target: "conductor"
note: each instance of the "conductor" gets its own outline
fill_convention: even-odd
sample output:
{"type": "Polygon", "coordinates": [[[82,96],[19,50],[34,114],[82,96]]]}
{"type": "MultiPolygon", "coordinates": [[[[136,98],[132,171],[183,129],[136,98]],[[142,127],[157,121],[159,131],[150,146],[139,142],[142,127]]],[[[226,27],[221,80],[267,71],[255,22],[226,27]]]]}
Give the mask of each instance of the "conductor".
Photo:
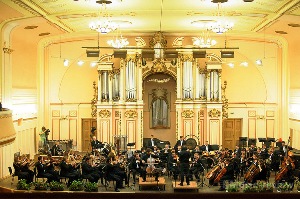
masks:
{"type": "Polygon", "coordinates": [[[95,136],[93,136],[92,139],[91,143],[92,151],[93,151],[99,150],[99,152],[102,147],[103,149],[103,144],[95,138],[97,137],[95,136]]]}
{"type": "Polygon", "coordinates": [[[183,186],[184,178],[185,175],[187,185],[190,185],[189,176],[189,160],[191,156],[190,152],[186,150],[188,149],[186,148],[188,147],[184,146],[183,145],[182,150],[179,154],[180,167],[181,183],[178,185],[183,186]]]}

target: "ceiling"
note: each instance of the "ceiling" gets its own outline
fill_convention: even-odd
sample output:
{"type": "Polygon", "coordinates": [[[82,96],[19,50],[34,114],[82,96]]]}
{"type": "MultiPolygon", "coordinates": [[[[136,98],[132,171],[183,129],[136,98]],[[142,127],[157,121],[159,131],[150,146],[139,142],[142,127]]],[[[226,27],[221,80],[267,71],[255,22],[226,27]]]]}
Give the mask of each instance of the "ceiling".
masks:
{"type": "MultiPolygon", "coordinates": [[[[152,34],[157,31],[161,31],[167,34],[174,35],[187,34],[194,35],[203,29],[192,24],[195,22],[200,22],[215,21],[219,19],[218,12],[218,3],[212,3],[212,0],[112,0],[112,3],[106,5],[106,10],[111,21],[118,22],[123,35],[135,35],[152,34]]],[[[1,11],[0,18],[1,23],[11,22],[18,23],[21,27],[32,26],[37,26],[35,31],[38,38],[62,34],[63,33],[78,33],[86,35],[93,34],[95,32],[89,29],[89,23],[101,17],[100,11],[103,6],[94,0],[0,0],[0,7],[1,11]],[[50,33],[45,35],[40,33],[50,33]]],[[[287,25],[290,24],[300,24],[300,0],[253,0],[253,2],[244,2],[244,0],[229,0],[224,3],[220,3],[220,12],[221,18],[233,22],[235,27],[226,34],[242,35],[262,32],[276,35],[281,33],[284,37],[294,37],[300,33],[300,28],[287,25]],[[278,33],[274,31],[285,31],[278,33]]]]}

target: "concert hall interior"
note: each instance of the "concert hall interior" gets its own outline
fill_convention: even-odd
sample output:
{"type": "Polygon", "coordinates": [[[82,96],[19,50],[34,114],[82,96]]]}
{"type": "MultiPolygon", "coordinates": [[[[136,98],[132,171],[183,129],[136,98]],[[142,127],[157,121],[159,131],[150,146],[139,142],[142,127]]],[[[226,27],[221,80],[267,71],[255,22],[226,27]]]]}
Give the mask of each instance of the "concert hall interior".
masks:
{"type": "MultiPolygon", "coordinates": [[[[223,197],[237,186],[239,193],[235,197],[248,197],[245,192],[260,192],[268,187],[274,195],[284,191],[282,187],[287,187],[287,197],[294,197],[300,189],[300,90],[300,0],[92,0],[0,0],[1,53],[0,60],[0,192],[7,192],[21,198],[29,192],[19,190],[19,183],[30,184],[30,194],[34,195],[37,182],[60,182],[65,191],[70,191],[73,183],[79,181],[84,186],[96,184],[98,196],[88,195],[92,197],[129,197],[131,193],[141,194],[132,197],[145,197],[149,194],[161,193],[162,197],[181,197],[187,193],[196,198],[199,194],[213,198],[223,197]]],[[[75,198],[89,192],[72,192],[75,198]]],[[[65,197],[64,192],[55,192],[55,197],[65,197]]],[[[51,192],[48,183],[46,192],[51,192]]]]}

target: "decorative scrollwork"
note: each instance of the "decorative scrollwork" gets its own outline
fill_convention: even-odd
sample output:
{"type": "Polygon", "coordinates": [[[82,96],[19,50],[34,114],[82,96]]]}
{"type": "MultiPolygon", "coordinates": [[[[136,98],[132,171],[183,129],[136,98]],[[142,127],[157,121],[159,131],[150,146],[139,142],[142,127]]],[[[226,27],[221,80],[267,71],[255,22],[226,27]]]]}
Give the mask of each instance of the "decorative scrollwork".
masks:
{"type": "Polygon", "coordinates": [[[96,117],[97,115],[97,109],[96,105],[98,97],[98,89],[96,85],[96,83],[94,80],[93,85],[94,92],[93,99],[91,101],[91,108],[92,110],[91,115],[92,117],[96,117]]]}
{"type": "Polygon", "coordinates": [[[224,81],[224,86],[221,86],[222,92],[222,103],[223,101],[222,110],[222,117],[224,118],[228,118],[228,99],[226,97],[225,93],[227,85],[227,81],[224,81]]]}
{"type": "Polygon", "coordinates": [[[111,116],[111,112],[108,110],[101,110],[99,113],[99,117],[103,118],[107,118],[111,116]]]}
{"type": "Polygon", "coordinates": [[[180,54],[179,57],[181,61],[181,62],[185,62],[188,61],[192,62],[193,60],[194,59],[192,54],[180,54]]]}
{"type": "Polygon", "coordinates": [[[167,46],[167,41],[165,37],[162,32],[159,31],[155,33],[153,37],[149,42],[149,46],[152,48],[156,45],[154,44],[160,43],[163,48],[167,46]]]}
{"type": "Polygon", "coordinates": [[[181,117],[188,118],[193,118],[194,116],[194,112],[191,110],[184,110],[181,115],[183,116],[181,117]]]}
{"type": "Polygon", "coordinates": [[[126,111],[125,112],[125,116],[126,118],[130,118],[135,119],[138,115],[137,111],[133,110],[128,110],[126,111]]]}
{"type": "Polygon", "coordinates": [[[209,114],[209,117],[220,117],[221,113],[220,111],[216,109],[211,109],[213,110],[210,110],[208,114],[209,114]]]}

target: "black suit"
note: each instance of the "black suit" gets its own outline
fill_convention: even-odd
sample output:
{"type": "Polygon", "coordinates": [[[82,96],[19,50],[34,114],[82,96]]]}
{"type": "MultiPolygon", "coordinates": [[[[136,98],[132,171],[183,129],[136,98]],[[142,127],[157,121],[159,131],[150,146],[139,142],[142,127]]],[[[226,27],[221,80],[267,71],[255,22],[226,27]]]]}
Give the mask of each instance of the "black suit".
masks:
{"type": "Polygon", "coordinates": [[[56,144],[54,145],[53,146],[51,150],[52,157],[53,156],[57,156],[62,155],[62,153],[61,155],[62,151],[60,147],[58,147],[60,146],[56,144]]]}
{"type": "Polygon", "coordinates": [[[154,146],[157,146],[157,140],[155,139],[150,139],[147,144],[148,149],[149,148],[152,148],[152,150],[154,146]]]}
{"type": "Polygon", "coordinates": [[[91,141],[92,152],[93,151],[96,149],[99,149],[103,147],[102,143],[97,140],[93,141],[95,140],[91,141]]]}
{"type": "Polygon", "coordinates": [[[186,140],[178,140],[175,145],[174,148],[176,149],[179,147],[177,146],[182,146],[186,145],[186,140]]]}
{"type": "Polygon", "coordinates": [[[191,156],[190,152],[185,150],[184,150],[179,153],[180,169],[181,181],[180,185],[182,186],[184,181],[184,176],[186,176],[186,182],[188,186],[189,184],[189,160],[191,156]]]}
{"type": "Polygon", "coordinates": [[[206,145],[202,145],[200,148],[201,151],[208,151],[208,152],[212,151],[212,149],[211,145],[207,145],[206,147],[206,145]]]}

